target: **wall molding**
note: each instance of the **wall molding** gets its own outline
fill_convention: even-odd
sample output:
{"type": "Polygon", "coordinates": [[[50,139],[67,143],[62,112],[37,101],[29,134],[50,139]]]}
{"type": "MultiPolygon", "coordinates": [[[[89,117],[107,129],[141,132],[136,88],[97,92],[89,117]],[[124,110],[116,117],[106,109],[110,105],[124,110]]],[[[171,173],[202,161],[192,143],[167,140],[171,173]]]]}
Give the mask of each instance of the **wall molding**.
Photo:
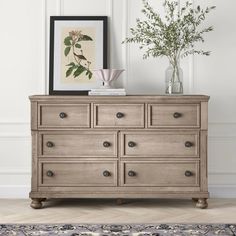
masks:
{"type": "Polygon", "coordinates": [[[236,185],[209,185],[209,188],[210,198],[235,198],[236,196],[236,185]]]}
{"type": "MultiPolygon", "coordinates": [[[[194,93],[195,89],[195,82],[194,84],[195,80],[194,82],[195,78],[194,73],[195,72],[194,67],[194,55],[189,55],[189,85],[188,83],[189,87],[189,93],[194,93]]],[[[190,1],[192,2],[194,8],[195,3],[194,5],[194,0],[190,1]]]]}
{"type": "Polygon", "coordinates": [[[214,171],[210,171],[209,170],[208,175],[217,175],[224,176],[227,175],[225,176],[230,175],[236,175],[236,172],[222,172],[214,171]]]}
{"type": "Polygon", "coordinates": [[[64,14],[64,0],[60,0],[60,15],[63,16],[64,14]]]}
{"type": "Polygon", "coordinates": [[[2,168],[1,170],[0,168],[0,175],[31,175],[31,171],[27,169],[13,169],[5,168],[7,169],[2,168]]]}
{"type": "Polygon", "coordinates": [[[31,122],[23,121],[0,121],[0,125],[29,125],[30,123],[31,122]]]}
{"type": "MultiPolygon", "coordinates": [[[[130,70],[130,44],[124,43],[122,49],[122,59],[123,59],[126,76],[125,75],[125,79],[126,77],[124,86],[126,89],[128,95],[129,93],[129,88],[130,70]]],[[[128,9],[130,9],[130,1],[124,0],[123,0],[122,5],[123,3],[123,12],[124,14],[122,24],[122,38],[124,39],[126,38],[128,34],[128,30],[130,21],[129,18],[129,14],[128,9]]]]}
{"type": "Polygon", "coordinates": [[[213,136],[208,136],[208,140],[211,141],[227,141],[236,139],[236,135],[215,135],[213,136]]]}
{"type": "Polygon", "coordinates": [[[209,122],[210,125],[236,125],[236,122],[209,122]]]}
{"type": "MultiPolygon", "coordinates": [[[[0,142],[4,140],[5,139],[18,139],[16,140],[23,139],[31,139],[31,135],[29,135],[21,133],[7,133],[3,134],[0,134],[0,142]]],[[[31,140],[26,140],[29,141],[31,140]]]]}
{"type": "Polygon", "coordinates": [[[42,7],[41,14],[42,18],[41,21],[42,23],[41,28],[41,32],[42,36],[41,37],[42,45],[41,45],[43,50],[42,51],[41,73],[41,79],[42,83],[41,86],[41,90],[43,94],[46,93],[47,87],[47,79],[46,72],[47,64],[46,66],[47,61],[45,59],[47,54],[46,47],[46,26],[47,20],[46,22],[47,17],[45,16],[47,16],[46,11],[47,13],[47,0],[42,0],[42,7]]]}
{"type": "Polygon", "coordinates": [[[29,198],[30,186],[31,185],[0,185],[0,198],[22,198],[26,199],[29,198]]]}
{"type": "Polygon", "coordinates": [[[113,48],[110,46],[113,45],[114,41],[113,33],[111,29],[113,28],[113,10],[114,4],[113,0],[107,0],[107,14],[109,17],[108,22],[109,20],[108,29],[108,53],[109,51],[108,56],[108,68],[113,68],[113,55],[114,57],[113,48]]]}

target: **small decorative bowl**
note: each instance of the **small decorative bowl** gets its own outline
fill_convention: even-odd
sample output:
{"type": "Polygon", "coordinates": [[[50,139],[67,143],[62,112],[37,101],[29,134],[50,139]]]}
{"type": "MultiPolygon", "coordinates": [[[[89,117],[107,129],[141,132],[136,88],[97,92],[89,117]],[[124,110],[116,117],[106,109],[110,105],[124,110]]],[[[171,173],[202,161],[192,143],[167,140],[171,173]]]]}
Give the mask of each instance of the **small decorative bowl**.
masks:
{"type": "Polygon", "coordinates": [[[111,81],[113,81],[117,79],[124,70],[125,69],[95,69],[97,70],[93,70],[94,76],[98,79],[100,79],[103,83],[102,89],[103,88],[107,89],[111,88],[111,81]]]}

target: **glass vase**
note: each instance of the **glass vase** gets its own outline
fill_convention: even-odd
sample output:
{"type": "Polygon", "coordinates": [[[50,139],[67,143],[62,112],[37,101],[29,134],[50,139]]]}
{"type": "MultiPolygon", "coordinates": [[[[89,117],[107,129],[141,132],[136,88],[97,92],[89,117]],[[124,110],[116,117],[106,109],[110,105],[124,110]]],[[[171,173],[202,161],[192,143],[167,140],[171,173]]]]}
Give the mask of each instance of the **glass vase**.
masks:
{"type": "Polygon", "coordinates": [[[183,71],[180,67],[179,62],[175,62],[177,63],[170,63],[167,69],[166,68],[165,76],[165,80],[166,88],[165,93],[168,94],[183,94],[183,71]]]}

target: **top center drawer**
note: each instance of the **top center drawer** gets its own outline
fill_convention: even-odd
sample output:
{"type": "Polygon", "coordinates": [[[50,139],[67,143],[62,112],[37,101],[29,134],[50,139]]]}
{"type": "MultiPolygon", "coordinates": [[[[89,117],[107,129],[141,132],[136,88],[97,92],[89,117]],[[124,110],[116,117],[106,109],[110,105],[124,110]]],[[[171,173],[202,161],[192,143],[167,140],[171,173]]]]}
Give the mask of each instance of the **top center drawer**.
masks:
{"type": "Polygon", "coordinates": [[[120,128],[124,127],[139,128],[144,128],[144,104],[94,104],[94,127],[97,128],[113,128],[115,127],[120,128]]]}

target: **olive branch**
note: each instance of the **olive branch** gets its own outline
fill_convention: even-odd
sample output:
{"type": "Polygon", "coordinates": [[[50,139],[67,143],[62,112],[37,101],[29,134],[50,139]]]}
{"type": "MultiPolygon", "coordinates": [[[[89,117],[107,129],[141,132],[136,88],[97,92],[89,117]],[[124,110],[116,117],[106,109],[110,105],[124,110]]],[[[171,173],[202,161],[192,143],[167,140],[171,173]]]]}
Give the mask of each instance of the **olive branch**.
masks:
{"type": "Polygon", "coordinates": [[[147,19],[143,21],[136,19],[136,28],[129,28],[132,36],[127,38],[121,43],[136,43],[140,44],[140,49],[144,49],[146,50],[143,56],[144,60],[150,56],[155,57],[167,56],[171,64],[175,67],[180,57],[185,57],[191,54],[196,54],[209,56],[211,51],[207,51],[195,49],[195,43],[199,42],[204,43],[204,34],[214,30],[212,26],[200,29],[199,29],[206,17],[216,6],[207,7],[203,9],[198,5],[195,9],[191,2],[187,1],[184,6],[180,8],[179,3],[175,0],[165,0],[163,6],[165,11],[165,15],[163,19],[161,18],[159,13],[154,11],[147,0],[143,0],[143,4],[144,8],[142,12],[146,17],[147,19]]]}

